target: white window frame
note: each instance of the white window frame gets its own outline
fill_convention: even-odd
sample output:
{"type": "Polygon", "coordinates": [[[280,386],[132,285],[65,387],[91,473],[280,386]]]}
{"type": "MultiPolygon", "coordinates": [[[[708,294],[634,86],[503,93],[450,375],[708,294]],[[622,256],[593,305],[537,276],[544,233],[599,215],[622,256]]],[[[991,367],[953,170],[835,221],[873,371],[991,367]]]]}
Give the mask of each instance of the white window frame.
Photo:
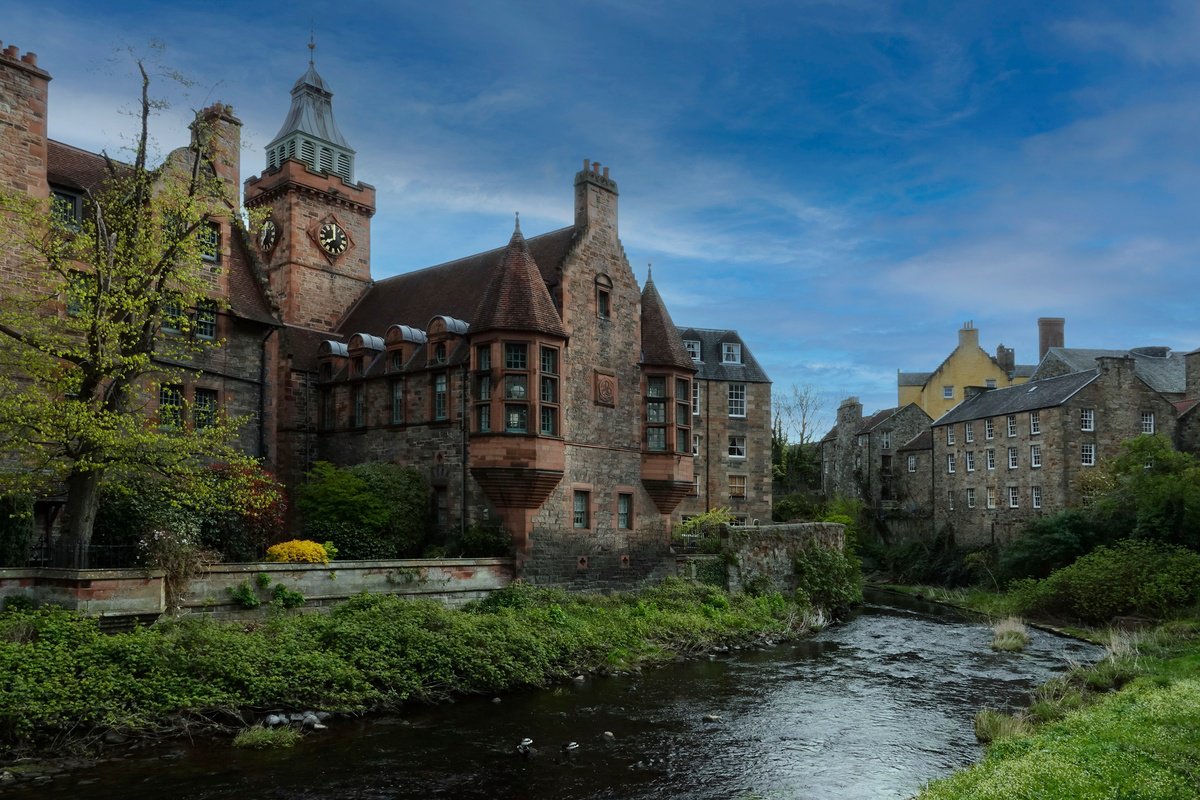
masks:
{"type": "Polygon", "coordinates": [[[943,399],[950,400],[954,398],[954,385],[943,385],[943,399]]]}
{"type": "Polygon", "coordinates": [[[730,474],[728,477],[728,487],[731,498],[746,498],[748,495],[748,479],[746,475],[738,475],[730,474]],[[740,484],[741,494],[735,494],[735,481],[740,484]]]}
{"type": "Polygon", "coordinates": [[[986,378],[985,381],[985,387],[988,389],[993,389],[997,388],[997,380],[994,378],[986,378]]]}
{"type": "Polygon", "coordinates": [[[994,470],[996,465],[995,450],[990,448],[985,451],[985,461],[986,469],[990,471],[994,470]]]}
{"type": "Polygon", "coordinates": [[[1018,455],[1018,451],[1016,447],[1008,447],[1007,452],[1008,470],[1017,469],[1019,465],[1018,455]]]}
{"type": "Polygon", "coordinates": [[[698,417],[701,413],[701,397],[700,380],[694,380],[692,384],[692,414],[698,417]]]}
{"type": "Polygon", "coordinates": [[[701,434],[693,434],[692,439],[692,456],[700,456],[701,440],[701,434]]]}
{"type": "Polygon", "coordinates": [[[953,424],[946,427],[946,445],[955,445],[955,433],[953,424]]]}
{"type": "Polygon", "coordinates": [[[685,348],[691,357],[693,362],[699,363],[701,360],[701,342],[697,340],[689,340],[685,339],[684,342],[685,348]]]}
{"type": "Polygon", "coordinates": [[[990,440],[994,439],[994,424],[993,419],[989,418],[985,420],[985,439],[990,440]]]}
{"type": "Polygon", "coordinates": [[[974,487],[969,487],[965,489],[966,495],[966,502],[967,508],[972,509],[976,507],[976,495],[974,487]]]}
{"type": "Polygon", "coordinates": [[[1141,433],[1145,435],[1153,435],[1155,432],[1155,418],[1153,412],[1142,411],[1140,414],[1141,418],[1141,433]]]}
{"type": "Polygon", "coordinates": [[[975,471],[975,451],[967,451],[965,454],[965,459],[966,469],[969,473],[975,471]]]}
{"type": "Polygon", "coordinates": [[[1009,414],[1006,419],[1007,429],[1007,436],[1011,438],[1017,436],[1016,415],[1014,414],[1009,414]]]}
{"type": "Polygon", "coordinates": [[[730,383],[727,391],[728,409],[728,416],[734,418],[745,418],[747,408],[746,383],[730,383]]]}
{"type": "Polygon", "coordinates": [[[734,342],[724,342],[722,345],[722,355],[721,364],[742,364],[742,347],[740,343],[734,342]]]}
{"type": "Polygon", "coordinates": [[[1031,468],[1039,468],[1042,466],[1041,451],[1041,445],[1035,444],[1030,446],[1030,464],[1031,468]]]}
{"type": "Polygon", "coordinates": [[[1094,443],[1081,443],[1081,449],[1080,453],[1082,466],[1094,466],[1096,462],[1096,452],[1094,443]]]}
{"type": "Polygon", "coordinates": [[[995,489],[992,487],[987,487],[986,492],[986,507],[989,509],[996,509],[996,500],[995,489]]]}
{"type": "Polygon", "coordinates": [[[1035,509],[1040,509],[1042,506],[1042,490],[1040,486],[1031,486],[1031,507],[1035,509]]]}
{"type": "Polygon", "coordinates": [[[1080,431],[1091,432],[1095,430],[1095,420],[1094,409],[1080,409],[1080,431]]]}
{"type": "Polygon", "coordinates": [[[974,443],[973,422],[966,422],[964,425],[964,438],[966,443],[974,443]]]}
{"type": "Polygon", "coordinates": [[[915,473],[917,470],[917,459],[916,455],[911,454],[907,456],[907,471],[910,473],[915,473]]]}
{"type": "Polygon", "coordinates": [[[1019,488],[1015,486],[1007,486],[1008,494],[1008,508],[1019,508],[1019,488]]]}
{"type": "Polygon", "coordinates": [[[746,458],[746,436],[740,436],[730,435],[728,438],[728,454],[731,459],[737,459],[741,460],[746,458]]]}
{"type": "Polygon", "coordinates": [[[887,431],[881,432],[881,449],[891,449],[891,433],[887,431]]]}
{"type": "Polygon", "coordinates": [[[1030,435],[1040,435],[1040,411],[1031,411],[1029,414],[1030,435]]]}
{"type": "Polygon", "coordinates": [[[947,455],[947,473],[952,474],[956,472],[956,459],[955,454],[951,453],[947,455]]]}

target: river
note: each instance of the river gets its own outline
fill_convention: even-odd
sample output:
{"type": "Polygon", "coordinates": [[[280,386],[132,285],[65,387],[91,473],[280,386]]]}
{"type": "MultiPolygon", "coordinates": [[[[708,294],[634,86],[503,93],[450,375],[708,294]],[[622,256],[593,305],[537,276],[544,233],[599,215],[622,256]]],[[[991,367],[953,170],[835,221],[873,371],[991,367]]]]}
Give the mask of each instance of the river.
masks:
{"type": "Polygon", "coordinates": [[[401,716],[330,720],[331,729],[309,736],[294,749],[267,753],[235,750],[225,742],[174,743],[57,777],[52,783],[2,794],[6,798],[85,797],[89,800],[223,800],[227,798],[337,800],[552,798],[558,800],[697,798],[743,800],[907,798],[925,783],[977,760],[983,752],[973,737],[972,716],[978,708],[1022,705],[1030,689],[1062,670],[1069,660],[1091,661],[1099,654],[1092,645],[1036,631],[1024,653],[993,653],[989,627],[936,606],[891,595],[876,595],[848,621],[805,641],[675,664],[636,675],[586,679],[553,689],[504,696],[500,702],[475,698],[433,708],[415,708],[401,716]],[[537,754],[528,759],[514,753],[523,737],[533,738],[537,754]],[[574,741],[579,747],[565,752],[561,745],[574,741]]]}

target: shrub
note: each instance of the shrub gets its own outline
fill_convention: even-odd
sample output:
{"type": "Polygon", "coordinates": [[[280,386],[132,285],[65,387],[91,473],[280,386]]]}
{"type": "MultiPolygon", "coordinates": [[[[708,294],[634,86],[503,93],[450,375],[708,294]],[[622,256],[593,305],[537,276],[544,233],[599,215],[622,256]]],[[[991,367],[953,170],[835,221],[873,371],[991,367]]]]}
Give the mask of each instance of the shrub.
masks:
{"type": "Polygon", "coordinates": [[[862,602],[862,576],[859,562],[852,555],[809,544],[796,557],[794,563],[798,590],[807,596],[812,605],[828,610],[846,607],[862,602]]]}
{"type": "Polygon", "coordinates": [[[273,545],[267,550],[266,557],[267,562],[302,563],[314,563],[327,564],[329,559],[326,549],[319,543],[307,540],[292,540],[273,545]]]}
{"type": "Polygon", "coordinates": [[[1030,638],[1025,625],[1019,618],[1009,617],[993,625],[993,640],[990,647],[994,650],[1013,652],[1022,650],[1029,644],[1030,638]]]}
{"type": "Polygon", "coordinates": [[[1022,580],[1009,585],[1014,605],[1022,612],[1065,615],[1090,623],[1105,623],[1120,615],[1140,615],[1161,619],[1200,600],[1200,555],[1180,547],[1136,540],[1125,540],[1111,547],[1102,546],[1069,566],[1056,571],[1042,581],[1022,580]]]}
{"type": "Polygon", "coordinates": [[[729,507],[717,507],[692,517],[676,526],[672,538],[673,542],[683,549],[699,553],[714,554],[721,552],[721,535],[734,518],[729,507]]]}
{"type": "Polygon", "coordinates": [[[297,591],[288,589],[283,583],[277,583],[272,592],[273,600],[273,604],[286,609],[297,608],[303,606],[305,602],[305,598],[303,594],[297,591]]]}
{"type": "Polygon", "coordinates": [[[1032,732],[1032,727],[1024,717],[988,709],[983,709],[974,716],[974,729],[978,741],[986,744],[1010,737],[1027,735],[1032,732]]]}
{"type": "Polygon", "coordinates": [[[1111,537],[1096,522],[1089,513],[1078,509],[1071,509],[1054,515],[1037,519],[1027,525],[1023,534],[1001,550],[998,559],[998,576],[1005,582],[1022,578],[1045,578],[1055,570],[1067,566],[1080,557],[1092,551],[1097,545],[1111,541],[1111,537]]]}
{"type": "Polygon", "coordinates": [[[249,581],[243,581],[240,585],[227,589],[232,601],[243,608],[250,609],[257,608],[261,603],[254,588],[249,581]]]}
{"type": "Polygon", "coordinates": [[[429,490],[422,476],[414,469],[386,463],[368,463],[342,469],[326,462],[317,462],[307,476],[308,482],[297,491],[298,506],[305,516],[305,534],[318,541],[333,541],[342,557],[350,559],[377,559],[418,555],[426,535],[429,506],[429,490]]]}
{"type": "Polygon", "coordinates": [[[462,554],[466,557],[498,557],[510,555],[512,549],[511,537],[498,523],[478,521],[465,531],[461,544],[462,554]]]}

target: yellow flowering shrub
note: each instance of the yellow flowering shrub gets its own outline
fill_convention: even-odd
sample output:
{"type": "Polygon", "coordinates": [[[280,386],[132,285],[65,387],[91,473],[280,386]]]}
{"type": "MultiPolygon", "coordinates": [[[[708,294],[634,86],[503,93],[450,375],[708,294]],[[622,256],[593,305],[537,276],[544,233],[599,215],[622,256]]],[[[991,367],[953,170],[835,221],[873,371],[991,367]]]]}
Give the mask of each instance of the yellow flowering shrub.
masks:
{"type": "Polygon", "coordinates": [[[267,550],[266,560],[270,562],[303,563],[313,563],[328,564],[330,559],[325,547],[319,543],[307,540],[292,540],[273,545],[267,550]]]}

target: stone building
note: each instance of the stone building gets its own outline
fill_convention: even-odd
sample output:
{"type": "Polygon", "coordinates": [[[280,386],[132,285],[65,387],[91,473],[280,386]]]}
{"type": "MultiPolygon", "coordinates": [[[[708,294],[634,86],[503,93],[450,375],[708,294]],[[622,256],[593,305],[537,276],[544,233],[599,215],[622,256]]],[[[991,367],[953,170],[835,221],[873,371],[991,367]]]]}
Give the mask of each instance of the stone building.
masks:
{"type": "MultiPolygon", "coordinates": [[[[969,321],[958,331],[958,346],[931,372],[897,372],[898,406],[915,403],[933,419],[937,419],[964,399],[965,388],[969,386],[985,386],[989,388],[1001,388],[1026,382],[1034,372],[1035,365],[1016,365],[1014,349],[999,345],[994,356],[987,353],[979,346],[979,331],[969,321]]],[[[1059,318],[1042,318],[1038,326],[1048,331],[1059,318]]]]}
{"type": "Polygon", "coordinates": [[[839,406],[835,425],[821,441],[822,477],[822,490],[827,497],[842,496],[862,500],[871,510],[882,511],[896,509],[908,503],[907,482],[898,480],[908,462],[900,463],[900,448],[912,442],[924,431],[928,430],[931,420],[917,404],[911,403],[902,407],[884,409],[864,418],[862,406],[857,397],[848,397],[839,406]]]}
{"type": "Polygon", "coordinates": [[[1003,389],[971,388],[965,401],[932,424],[932,490],[936,531],[951,533],[959,544],[979,546],[1006,542],[1017,536],[1032,518],[1060,511],[1078,502],[1080,477],[1119,452],[1121,443],[1138,435],[1158,433],[1175,440],[1177,424],[1177,407],[1139,375],[1134,358],[1102,356],[1095,368],[1042,379],[1003,389]]]}
{"type": "Polygon", "coordinates": [[[732,330],[679,327],[678,333],[696,369],[691,397],[692,430],[691,451],[694,457],[695,490],[681,502],[678,511],[680,517],[692,516],[717,507],[729,507],[737,525],[770,521],[772,511],[771,382],[739,334],[732,330]]]}

